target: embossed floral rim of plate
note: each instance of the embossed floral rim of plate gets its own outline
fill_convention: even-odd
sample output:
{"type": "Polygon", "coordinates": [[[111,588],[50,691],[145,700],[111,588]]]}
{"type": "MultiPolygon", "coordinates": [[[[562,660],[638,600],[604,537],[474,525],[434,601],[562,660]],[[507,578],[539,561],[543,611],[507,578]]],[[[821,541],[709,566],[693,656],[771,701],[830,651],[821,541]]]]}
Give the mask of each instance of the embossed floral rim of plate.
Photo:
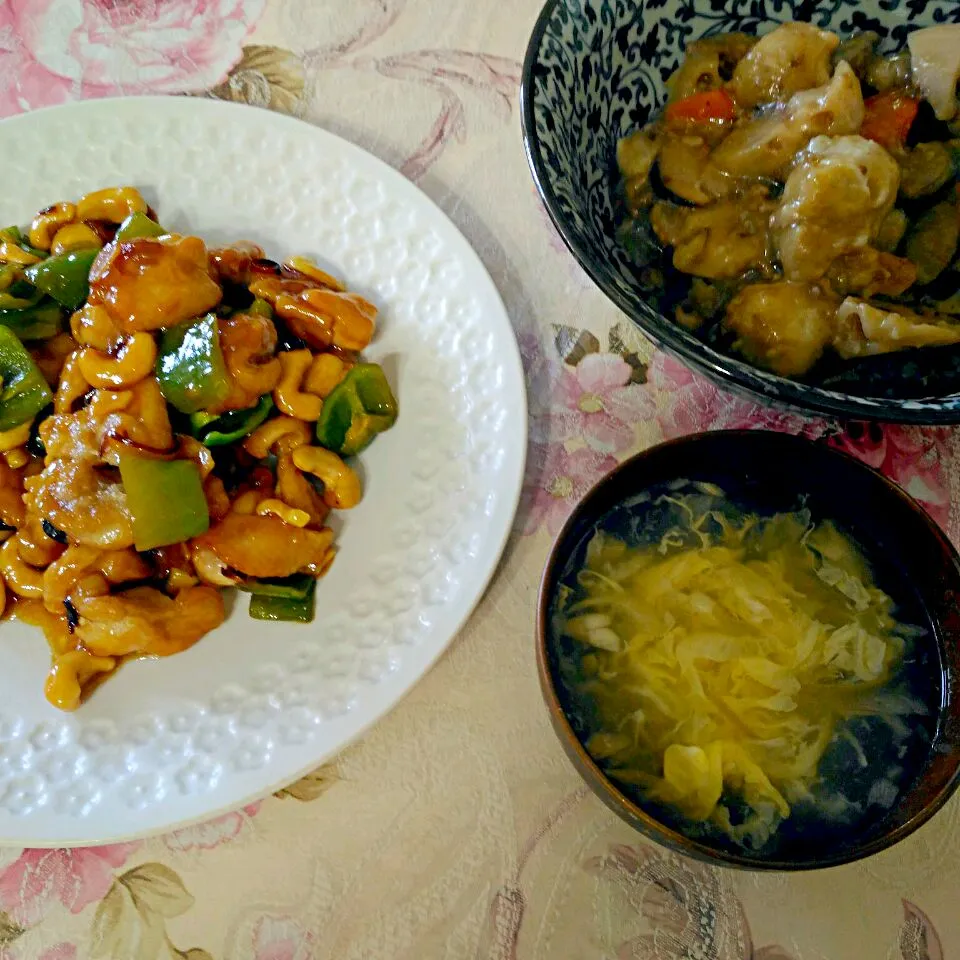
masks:
{"type": "Polygon", "coordinates": [[[365,493],[362,505],[344,516],[337,560],[317,591],[317,619],[309,626],[258,622],[247,618],[245,597],[234,597],[228,622],[188,651],[167,659],[129,663],[74,714],[61,714],[45,701],[42,688],[50,657],[40,630],[13,621],[0,623],[0,842],[37,846],[94,844],[162,831],[205,818],[271,792],[332,756],[392,708],[430,668],[466,620],[492,575],[511,527],[521,487],[526,442],[525,389],[514,333],[494,284],[466,240],[435,205],[392,168],[330,133],[293,119],[248,107],[189,98],[133,98],[88,102],[43,110],[2,121],[4,140],[18,147],[0,156],[0,180],[9,185],[0,214],[3,224],[24,222],[37,209],[105,185],[137,185],[171,230],[198,234],[214,245],[250,239],[273,257],[309,254],[382,308],[379,333],[365,355],[385,366],[402,409],[397,425],[359,458],[365,493]]]}

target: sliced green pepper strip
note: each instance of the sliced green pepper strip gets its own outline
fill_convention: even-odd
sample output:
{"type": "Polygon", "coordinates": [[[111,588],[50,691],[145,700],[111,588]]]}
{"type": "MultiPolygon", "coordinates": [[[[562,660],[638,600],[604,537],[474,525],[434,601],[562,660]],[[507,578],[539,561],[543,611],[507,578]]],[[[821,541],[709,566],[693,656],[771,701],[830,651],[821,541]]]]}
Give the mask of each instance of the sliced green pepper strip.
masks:
{"type": "Polygon", "coordinates": [[[11,240],[18,245],[20,245],[25,242],[26,238],[19,226],[14,225],[0,229],[0,239],[4,239],[11,240]]]}
{"type": "Polygon", "coordinates": [[[273,310],[270,304],[266,301],[260,298],[255,298],[251,304],[244,312],[255,315],[261,316],[269,319],[273,319],[273,310]]]}
{"type": "Polygon", "coordinates": [[[230,381],[220,346],[217,318],[211,313],[198,320],[188,322],[165,330],[162,335],[156,365],[157,376],[164,398],[182,413],[191,414],[216,406],[226,399],[231,389],[230,381]]]}
{"type": "Polygon", "coordinates": [[[0,291],[0,310],[24,310],[37,305],[44,296],[43,292],[32,286],[21,281],[14,280],[0,291]],[[18,295],[21,291],[23,295],[18,295]]]}
{"type": "Polygon", "coordinates": [[[37,302],[23,301],[29,305],[23,308],[8,308],[7,304],[18,299],[0,293],[0,325],[10,328],[23,340],[43,340],[51,338],[60,332],[63,318],[62,308],[50,298],[45,298],[38,292],[37,302]]]}
{"type": "Polygon", "coordinates": [[[361,363],[354,366],[324,402],[321,414],[316,425],[317,440],[321,445],[343,456],[352,456],[366,448],[378,434],[392,427],[398,417],[398,404],[381,367],[372,363],[361,363]]]}
{"type": "Polygon", "coordinates": [[[48,384],[31,356],[15,333],[7,327],[0,326],[0,403],[0,431],[7,431],[31,420],[52,401],[52,393],[48,384]]]}
{"type": "Polygon", "coordinates": [[[314,619],[315,609],[315,593],[316,581],[311,578],[311,585],[307,595],[303,598],[272,596],[254,594],[250,599],[249,612],[251,618],[269,621],[309,623],[314,619]]]}
{"type": "Polygon", "coordinates": [[[166,235],[170,232],[141,212],[133,212],[122,222],[115,235],[115,239],[123,241],[146,237],[154,238],[166,235]]]}
{"type": "Polygon", "coordinates": [[[238,588],[257,596],[305,600],[315,587],[315,578],[307,574],[295,574],[290,577],[270,579],[248,579],[238,583],[238,588]]]}
{"type": "Polygon", "coordinates": [[[272,396],[266,393],[260,399],[256,407],[238,411],[229,411],[219,416],[213,416],[204,412],[191,414],[190,419],[193,436],[208,447],[224,446],[236,442],[251,433],[266,420],[273,408],[272,396]]]}
{"type": "Polygon", "coordinates": [[[79,250],[49,258],[25,269],[24,274],[32,284],[70,310],[77,310],[89,296],[89,275],[91,267],[100,251],[96,249],[79,250]]]}
{"type": "Polygon", "coordinates": [[[209,527],[209,511],[198,466],[191,460],[162,460],[130,452],[122,452],[119,459],[119,468],[132,520],[135,546],[139,552],[188,540],[205,532],[209,527]]]}

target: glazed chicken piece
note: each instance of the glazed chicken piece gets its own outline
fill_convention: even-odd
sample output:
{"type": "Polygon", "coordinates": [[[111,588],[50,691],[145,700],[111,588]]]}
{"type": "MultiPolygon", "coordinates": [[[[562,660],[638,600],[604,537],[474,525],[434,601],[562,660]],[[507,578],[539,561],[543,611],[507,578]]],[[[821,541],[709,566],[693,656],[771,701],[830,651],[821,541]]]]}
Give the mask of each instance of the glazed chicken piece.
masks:
{"type": "Polygon", "coordinates": [[[815,280],[823,276],[836,258],[868,245],[875,239],[884,220],[895,202],[899,183],[899,168],[889,153],[876,143],[857,136],[817,137],[811,144],[786,181],[779,208],[773,218],[772,231],[787,280],[815,280]]]}
{"type": "Polygon", "coordinates": [[[210,408],[210,413],[221,413],[228,410],[242,410],[254,406],[263,394],[271,392],[277,385],[281,376],[281,365],[275,354],[277,339],[276,327],[269,318],[254,314],[238,313],[230,317],[219,319],[220,344],[231,386],[230,392],[221,404],[210,408]]]}
{"type": "Polygon", "coordinates": [[[736,127],[714,151],[710,163],[722,172],[735,177],[768,177],[781,178],[797,154],[815,137],[822,135],[837,136],[856,133],[860,129],[864,116],[864,103],[858,78],[846,62],[840,62],[832,79],[827,85],[795,94],[783,108],[761,117],[747,120],[736,127]]]}
{"type": "Polygon", "coordinates": [[[115,470],[119,452],[127,443],[159,452],[167,452],[172,448],[174,439],[166,404],[155,377],[148,377],[128,391],[94,391],[88,403],[78,411],[50,416],[41,425],[39,433],[46,450],[45,467],[41,473],[28,479],[25,485],[40,516],[47,519],[81,545],[116,550],[133,544],[132,521],[124,489],[115,470]]]}
{"type": "Polygon", "coordinates": [[[132,521],[126,494],[119,478],[102,469],[95,459],[64,459],[54,461],[40,474],[25,481],[25,488],[32,497],[37,512],[59,529],[68,534],[74,543],[109,549],[117,549],[131,546],[134,541],[132,521]]]}
{"type": "Polygon", "coordinates": [[[224,602],[220,591],[210,586],[192,586],[182,590],[172,598],[151,587],[134,587],[117,594],[79,598],[74,602],[81,619],[75,631],[86,649],[96,656],[124,656],[133,654],[167,656],[187,649],[212,630],[221,625],[225,618],[224,602]]]}
{"type": "Polygon", "coordinates": [[[886,304],[874,304],[853,298],[846,298],[837,310],[837,328],[833,343],[834,350],[844,359],[887,353],[914,347],[941,346],[960,343],[960,325],[952,323],[947,318],[923,316],[899,305],[892,309],[886,304]]]}
{"type": "Polygon", "coordinates": [[[103,306],[124,334],[169,327],[204,314],[219,303],[222,295],[221,289],[211,276],[206,248],[202,240],[196,237],[165,236],[160,238],[141,238],[111,243],[104,247],[91,268],[89,303],[103,306]]]}
{"type": "Polygon", "coordinates": [[[724,327],[738,335],[733,347],[752,362],[782,376],[797,376],[806,372],[814,365],[833,338],[837,303],[835,299],[809,284],[789,282],[768,283],[745,286],[728,304],[724,322],[724,327]]]}
{"type": "Polygon", "coordinates": [[[681,207],[666,203],[657,203],[651,211],[651,224],[661,242],[673,248],[673,265],[682,272],[709,279],[732,279],[753,268],[763,268],[767,261],[767,223],[775,205],[763,189],[739,198],[721,201],[698,208],[681,207]]]}
{"type": "Polygon", "coordinates": [[[210,549],[225,566],[249,576],[261,578],[286,577],[298,572],[321,567],[332,542],[332,532],[328,530],[319,531],[292,527],[276,517],[231,513],[193,542],[199,547],[210,549]]]}
{"type": "Polygon", "coordinates": [[[840,42],[837,35],[804,22],[790,22],[780,26],[760,39],[738,64],[734,72],[730,89],[737,102],[743,107],[751,109],[759,104],[786,99],[799,92],[827,84],[831,74],[831,55],[840,42]]]}

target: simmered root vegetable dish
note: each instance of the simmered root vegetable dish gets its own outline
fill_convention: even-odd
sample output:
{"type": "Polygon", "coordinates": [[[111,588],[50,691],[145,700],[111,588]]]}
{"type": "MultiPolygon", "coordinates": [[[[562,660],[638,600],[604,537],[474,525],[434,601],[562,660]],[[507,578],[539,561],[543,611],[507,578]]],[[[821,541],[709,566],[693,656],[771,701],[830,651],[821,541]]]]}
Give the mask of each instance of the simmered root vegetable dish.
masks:
{"type": "Polygon", "coordinates": [[[13,226],[0,232],[0,608],[44,630],[53,657],[45,695],[59,709],[75,709],[87,693],[129,657],[166,656],[188,648],[225,620],[222,588],[236,586],[251,593],[250,615],[263,620],[312,620],[315,584],[335,559],[334,534],[326,522],[330,510],[352,509],[362,497],[358,476],[346,461],[396,420],[397,403],[381,368],[359,357],[373,337],[377,309],[303,257],[276,264],[252,243],[208,250],[201,238],[167,232],[135,188],[109,188],[41,210],[25,232],[13,226]]]}
{"type": "Polygon", "coordinates": [[[719,35],[694,42],[668,83],[669,103],[654,121],[618,143],[628,217],[622,234],[649,261],[651,252],[663,256],[666,266],[690,281],[669,307],[678,323],[780,375],[801,378],[826,357],[844,361],[900,350],[960,343],[960,276],[958,272],[960,131],[957,84],[960,73],[960,25],[940,25],[909,34],[907,50],[889,57],[879,54],[875,34],[863,33],[846,40],[806,23],[785,23],[759,39],[741,34],[719,35]]]}

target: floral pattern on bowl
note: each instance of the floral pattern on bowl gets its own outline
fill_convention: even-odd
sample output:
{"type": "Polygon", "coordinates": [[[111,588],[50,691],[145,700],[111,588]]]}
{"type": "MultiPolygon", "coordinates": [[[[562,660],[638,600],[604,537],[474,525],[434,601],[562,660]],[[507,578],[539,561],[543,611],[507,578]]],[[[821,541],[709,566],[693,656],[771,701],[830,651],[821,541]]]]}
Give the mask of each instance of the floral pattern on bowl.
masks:
{"type": "Polygon", "coordinates": [[[854,396],[787,380],[717,351],[658,312],[655,306],[658,289],[632,261],[616,239],[617,220],[613,198],[617,174],[615,154],[617,140],[646,122],[665,100],[665,81],[677,66],[689,41],[729,31],[762,32],[789,20],[810,21],[844,35],[867,29],[876,31],[888,49],[901,46],[910,30],[945,21],[960,22],[960,6],[952,0],[653,0],[548,0],[533,32],[527,52],[521,88],[524,139],[531,170],[550,216],[578,261],[607,296],[642,328],[649,338],[722,386],[773,402],[819,414],[912,423],[960,423],[960,395],[926,399],[886,399],[854,396]]]}

